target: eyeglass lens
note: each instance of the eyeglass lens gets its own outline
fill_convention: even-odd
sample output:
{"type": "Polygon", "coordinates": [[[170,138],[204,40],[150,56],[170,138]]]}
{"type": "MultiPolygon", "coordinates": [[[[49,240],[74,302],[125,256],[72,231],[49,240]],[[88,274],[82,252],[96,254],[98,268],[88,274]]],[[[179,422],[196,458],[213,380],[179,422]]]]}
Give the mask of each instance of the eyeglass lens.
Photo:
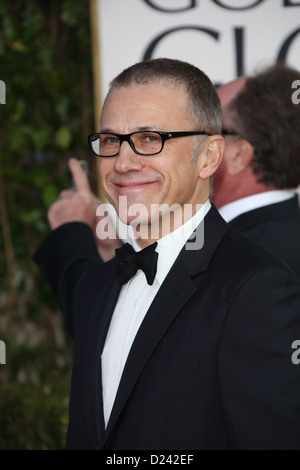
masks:
{"type": "Polygon", "coordinates": [[[125,139],[138,153],[146,155],[152,155],[160,152],[162,148],[162,138],[158,133],[141,131],[134,133],[129,136],[124,136],[120,139],[117,135],[111,134],[101,134],[94,135],[93,139],[91,139],[91,144],[94,152],[99,155],[104,156],[111,156],[119,154],[120,146],[125,139]]]}

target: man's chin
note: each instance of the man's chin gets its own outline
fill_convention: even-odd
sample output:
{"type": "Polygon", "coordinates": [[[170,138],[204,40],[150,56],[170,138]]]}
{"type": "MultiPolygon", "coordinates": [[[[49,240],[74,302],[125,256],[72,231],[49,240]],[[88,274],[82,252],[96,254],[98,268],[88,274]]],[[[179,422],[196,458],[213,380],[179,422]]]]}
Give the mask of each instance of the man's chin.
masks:
{"type": "Polygon", "coordinates": [[[139,227],[142,226],[148,227],[149,223],[151,223],[151,221],[147,219],[145,219],[145,220],[139,217],[139,215],[133,215],[125,214],[119,213],[121,214],[118,214],[119,219],[121,222],[122,223],[129,226],[130,225],[134,230],[139,227]]]}

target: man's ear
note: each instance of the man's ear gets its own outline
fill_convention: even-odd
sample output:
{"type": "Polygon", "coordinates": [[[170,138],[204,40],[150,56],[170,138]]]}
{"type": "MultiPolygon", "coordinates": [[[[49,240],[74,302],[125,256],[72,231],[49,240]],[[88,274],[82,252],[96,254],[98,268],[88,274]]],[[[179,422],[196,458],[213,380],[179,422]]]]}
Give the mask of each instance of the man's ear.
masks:
{"type": "Polygon", "coordinates": [[[231,144],[230,151],[230,155],[227,161],[227,170],[230,176],[237,176],[251,166],[251,164],[253,157],[254,151],[253,147],[247,140],[243,139],[238,139],[237,141],[231,144]]]}
{"type": "Polygon", "coordinates": [[[201,179],[207,179],[211,177],[217,170],[221,162],[224,152],[225,147],[225,143],[223,137],[219,135],[214,135],[207,138],[203,148],[201,154],[199,161],[200,161],[199,175],[201,179]]]}

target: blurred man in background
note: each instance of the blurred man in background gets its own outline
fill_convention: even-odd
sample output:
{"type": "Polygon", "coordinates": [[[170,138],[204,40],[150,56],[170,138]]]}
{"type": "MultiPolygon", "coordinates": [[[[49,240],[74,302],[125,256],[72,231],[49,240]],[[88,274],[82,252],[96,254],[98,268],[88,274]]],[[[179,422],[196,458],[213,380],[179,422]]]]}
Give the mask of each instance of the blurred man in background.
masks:
{"type": "Polygon", "coordinates": [[[247,237],[259,243],[283,259],[298,276],[300,276],[300,214],[298,196],[295,189],[300,185],[300,105],[295,105],[292,101],[292,83],[300,78],[300,72],[283,65],[276,65],[255,76],[248,78],[240,78],[219,88],[218,93],[221,101],[223,116],[223,133],[226,143],[225,153],[221,164],[214,178],[214,191],[213,202],[227,222],[247,237]]]}

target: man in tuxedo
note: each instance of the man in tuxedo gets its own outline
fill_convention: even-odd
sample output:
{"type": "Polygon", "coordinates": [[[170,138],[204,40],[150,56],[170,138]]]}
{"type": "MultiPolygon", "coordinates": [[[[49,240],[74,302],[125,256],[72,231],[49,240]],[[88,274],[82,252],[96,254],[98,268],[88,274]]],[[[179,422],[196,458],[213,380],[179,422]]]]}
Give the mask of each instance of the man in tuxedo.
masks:
{"type": "Polygon", "coordinates": [[[295,273],[300,277],[300,211],[298,197],[296,190],[300,184],[300,107],[292,102],[292,84],[300,79],[300,72],[283,65],[276,65],[250,78],[241,78],[218,88],[223,114],[223,134],[226,144],[223,160],[214,178],[214,190],[213,201],[225,220],[244,235],[257,242],[283,259],[295,273]]]}
{"type": "Polygon", "coordinates": [[[103,106],[100,122],[101,132],[88,137],[91,148],[98,157],[102,187],[107,199],[114,207],[123,226],[128,227],[128,239],[106,263],[99,257],[91,225],[94,219],[90,194],[73,160],[71,168],[77,176],[77,193],[71,197],[66,193],[50,208],[49,217],[52,231],[33,257],[58,297],[67,326],[74,339],[74,358],[66,449],[142,450],[259,449],[300,449],[300,368],[297,364],[295,346],[300,333],[300,281],[280,260],[230,228],[210,202],[211,178],[219,165],[224,151],[221,108],[215,88],[205,74],[189,63],[163,58],[138,63],[120,73],[112,82],[103,106]],[[67,218],[66,207],[77,205],[88,208],[75,215],[71,207],[67,218]]]}

